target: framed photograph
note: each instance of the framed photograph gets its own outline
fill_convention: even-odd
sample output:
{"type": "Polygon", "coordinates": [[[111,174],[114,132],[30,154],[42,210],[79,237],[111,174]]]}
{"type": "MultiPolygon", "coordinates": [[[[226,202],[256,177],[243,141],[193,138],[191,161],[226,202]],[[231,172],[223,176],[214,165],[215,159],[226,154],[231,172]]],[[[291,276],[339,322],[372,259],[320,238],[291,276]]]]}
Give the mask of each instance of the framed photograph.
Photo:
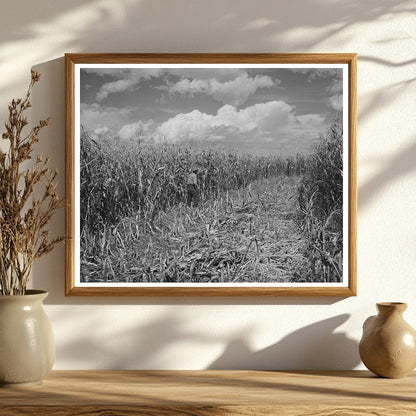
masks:
{"type": "Polygon", "coordinates": [[[71,237],[66,243],[66,295],[98,296],[354,296],[356,290],[356,54],[66,54],[66,232],[71,237]]]}

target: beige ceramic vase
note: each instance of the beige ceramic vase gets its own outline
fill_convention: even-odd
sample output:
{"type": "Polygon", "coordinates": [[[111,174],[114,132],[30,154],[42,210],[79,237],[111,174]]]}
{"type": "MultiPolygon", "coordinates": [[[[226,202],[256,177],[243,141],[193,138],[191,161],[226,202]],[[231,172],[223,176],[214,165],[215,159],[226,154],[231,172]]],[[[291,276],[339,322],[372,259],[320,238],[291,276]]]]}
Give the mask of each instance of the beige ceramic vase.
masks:
{"type": "Polygon", "coordinates": [[[39,384],[48,374],[52,368],[55,357],[55,346],[51,324],[43,308],[42,301],[47,297],[48,293],[44,291],[28,290],[24,296],[14,295],[0,296],[0,387],[9,387],[39,384]]]}
{"type": "Polygon", "coordinates": [[[377,303],[378,315],[369,317],[364,323],[363,328],[363,335],[359,345],[359,351],[361,359],[368,369],[377,375],[390,378],[400,378],[405,376],[411,372],[416,366],[416,332],[403,318],[403,313],[407,308],[407,304],[403,303],[377,303]]]}

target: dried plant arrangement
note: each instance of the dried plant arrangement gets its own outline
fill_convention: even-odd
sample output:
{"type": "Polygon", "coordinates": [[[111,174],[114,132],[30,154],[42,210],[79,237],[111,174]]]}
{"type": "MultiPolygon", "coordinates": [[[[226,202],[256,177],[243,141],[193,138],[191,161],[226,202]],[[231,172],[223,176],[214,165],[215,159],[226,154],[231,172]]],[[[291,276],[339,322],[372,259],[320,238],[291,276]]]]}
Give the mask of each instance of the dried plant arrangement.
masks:
{"type": "Polygon", "coordinates": [[[39,132],[50,123],[50,119],[42,120],[26,134],[25,127],[29,124],[25,114],[26,110],[31,107],[30,99],[33,86],[40,78],[40,74],[32,70],[30,83],[26,96],[22,99],[15,99],[10,103],[8,120],[5,124],[6,132],[2,134],[2,139],[7,141],[8,150],[0,150],[0,295],[24,295],[28,286],[32,265],[35,260],[52,251],[56,244],[65,239],[65,235],[50,239],[50,232],[45,227],[54,214],[57,208],[63,205],[63,200],[59,198],[56,191],[58,170],[53,171],[48,167],[49,157],[44,158],[38,155],[33,164],[29,166],[33,153],[35,144],[39,141],[39,132]]]}

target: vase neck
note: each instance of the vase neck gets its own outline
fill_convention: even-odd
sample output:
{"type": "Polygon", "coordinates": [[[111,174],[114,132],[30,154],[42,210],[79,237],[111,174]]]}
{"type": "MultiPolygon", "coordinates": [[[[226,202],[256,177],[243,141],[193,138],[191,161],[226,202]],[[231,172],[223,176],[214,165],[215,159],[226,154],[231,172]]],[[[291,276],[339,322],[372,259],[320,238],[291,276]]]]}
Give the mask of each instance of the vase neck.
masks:
{"type": "Polygon", "coordinates": [[[4,304],[5,303],[20,304],[37,303],[41,303],[48,295],[48,291],[36,290],[27,290],[25,295],[0,295],[0,302],[4,304]]]}
{"type": "Polygon", "coordinates": [[[382,303],[377,303],[377,308],[378,310],[380,315],[385,316],[396,314],[402,315],[403,313],[407,308],[407,304],[406,303],[396,302],[384,302],[382,303]]]}

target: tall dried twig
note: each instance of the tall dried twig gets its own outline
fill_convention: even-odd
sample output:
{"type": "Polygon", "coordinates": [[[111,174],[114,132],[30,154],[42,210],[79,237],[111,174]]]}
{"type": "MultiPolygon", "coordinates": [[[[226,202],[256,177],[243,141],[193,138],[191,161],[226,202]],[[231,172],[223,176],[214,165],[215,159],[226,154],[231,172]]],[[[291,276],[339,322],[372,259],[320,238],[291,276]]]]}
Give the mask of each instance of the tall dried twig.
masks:
{"type": "Polygon", "coordinates": [[[39,132],[50,123],[50,119],[42,120],[24,136],[24,129],[29,124],[24,112],[31,107],[30,99],[33,86],[40,78],[40,74],[35,71],[31,71],[31,80],[26,96],[22,99],[13,100],[9,106],[9,117],[5,124],[6,132],[2,134],[2,139],[8,141],[8,151],[0,151],[0,295],[21,295],[25,294],[33,262],[40,257],[52,251],[56,243],[65,240],[65,235],[50,239],[49,231],[45,228],[57,208],[63,204],[63,200],[59,198],[56,192],[56,179],[59,171],[52,172],[48,166],[49,158],[37,157],[31,168],[24,168],[24,164],[32,158],[34,146],[39,140],[39,132]]]}

